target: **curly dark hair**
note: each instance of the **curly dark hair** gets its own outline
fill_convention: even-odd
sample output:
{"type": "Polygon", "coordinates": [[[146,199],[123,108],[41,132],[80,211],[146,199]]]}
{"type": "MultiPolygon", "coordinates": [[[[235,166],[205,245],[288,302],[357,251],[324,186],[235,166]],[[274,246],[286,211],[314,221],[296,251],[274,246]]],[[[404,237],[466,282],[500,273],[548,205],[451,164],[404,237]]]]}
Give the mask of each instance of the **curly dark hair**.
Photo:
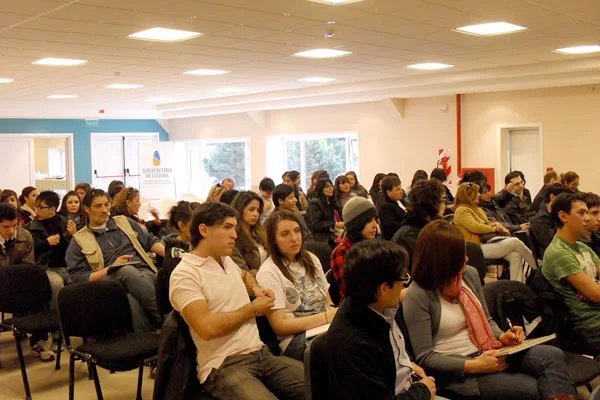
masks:
{"type": "Polygon", "coordinates": [[[424,220],[431,220],[438,219],[439,211],[443,202],[444,190],[441,182],[434,178],[435,179],[417,181],[411,189],[408,195],[408,201],[407,210],[409,214],[416,216],[424,220]]]}

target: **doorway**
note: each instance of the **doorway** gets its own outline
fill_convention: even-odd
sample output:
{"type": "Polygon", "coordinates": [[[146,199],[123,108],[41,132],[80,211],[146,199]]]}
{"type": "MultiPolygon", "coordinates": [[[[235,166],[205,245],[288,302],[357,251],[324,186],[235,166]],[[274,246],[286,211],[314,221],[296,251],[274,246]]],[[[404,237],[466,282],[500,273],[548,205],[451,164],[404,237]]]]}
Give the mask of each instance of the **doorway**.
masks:
{"type": "Polygon", "coordinates": [[[11,172],[3,176],[2,189],[10,189],[19,193],[25,186],[34,186],[40,192],[46,190],[53,190],[62,196],[74,187],[73,134],[62,134],[0,134],[0,146],[5,155],[10,153],[10,157],[0,157],[0,168],[11,172]]]}
{"type": "Polygon", "coordinates": [[[526,182],[526,187],[530,192],[532,196],[536,195],[543,185],[543,173],[544,175],[542,148],[542,129],[541,124],[529,124],[525,125],[519,125],[503,126],[499,128],[500,134],[500,144],[499,169],[500,173],[497,177],[497,187],[500,188],[504,187],[504,178],[507,173],[513,171],[520,171],[524,174],[526,182]]]}
{"type": "Polygon", "coordinates": [[[139,143],[146,142],[159,142],[159,136],[158,131],[154,133],[92,133],[91,137],[92,155],[92,184],[94,187],[106,189],[112,180],[118,180],[123,181],[126,187],[130,186],[139,189],[139,143]]]}

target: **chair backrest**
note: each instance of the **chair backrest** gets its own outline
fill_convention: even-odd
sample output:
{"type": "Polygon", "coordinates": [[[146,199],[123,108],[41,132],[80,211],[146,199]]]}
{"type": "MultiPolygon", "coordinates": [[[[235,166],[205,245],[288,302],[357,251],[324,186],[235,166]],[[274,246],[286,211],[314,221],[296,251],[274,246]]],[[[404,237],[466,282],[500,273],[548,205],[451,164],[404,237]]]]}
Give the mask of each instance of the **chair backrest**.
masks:
{"type": "Polygon", "coordinates": [[[328,270],[325,274],[325,276],[330,286],[329,289],[329,294],[333,304],[336,306],[338,306],[340,302],[341,298],[340,289],[336,279],[331,270],[328,270]]]}
{"type": "Polygon", "coordinates": [[[469,265],[477,269],[482,285],[486,284],[485,283],[484,279],[487,272],[487,268],[485,260],[481,246],[475,243],[467,242],[466,245],[466,254],[468,258],[468,265],[469,265]]]}
{"type": "Polygon", "coordinates": [[[328,244],[324,242],[305,242],[304,246],[306,250],[314,254],[318,258],[321,263],[324,272],[327,272],[330,268],[330,262],[332,250],[328,244]]]}
{"type": "Polygon", "coordinates": [[[328,384],[329,376],[325,348],[326,332],[316,337],[311,341],[307,345],[304,356],[304,368],[306,391],[306,400],[326,400],[328,397],[328,384]]]}
{"type": "Polygon", "coordinates": [[[548,334],[545,320],[535,294],[528,286],[521,282],[508,280],[498,280],[500,281],[491,282],[484,286],[483,290],[486,302],[491,316],[501,329],[505,331],[509,329],[509,325],[506,319],[509,318],[512,324],[523,326],[525,320],[530,323],[540,317],[537,327],[527,336],[536,337],[548,334]]]}
{"type": "Polygon", "coordinates": [[[157,273],[155,283],[155,294],[157,302],[157,307],[160,315],[164,318],[167,314],[173,310],[173,308],[169,300],[169,282],[170,276],[169,271],[165,268],[160,268],[157,273]]]}
{"type": "Polygon", "coordinates": [[[86,337],[97,337],[106,338],[133,331],[131,311],[126,292],[121,285],[114,281],[103,281],[83,282],[66,286],[58,293],[58,305],[61,329],[66,340],[69,336],[86,337]]]}
{"type": "Polygon", "coordinates": [[[541,245],[535,236],[535,235],[534,231],[530,228],[526,231],[527,242],[528,240],[529,247],[532,252],[533,257],[535,261],[536,267],[536,268],[540,268],[539,262],[538,262],[542,257],[541,249],[541,245]]]}
{"type": "Polygon", "coordinates": [[[25,313],[31,311],[41,311],[51,302],[52,294],[49,279],[44,269],[35,265],[14,265],[0,268],[0,311],[6,313],[25,313]]]}

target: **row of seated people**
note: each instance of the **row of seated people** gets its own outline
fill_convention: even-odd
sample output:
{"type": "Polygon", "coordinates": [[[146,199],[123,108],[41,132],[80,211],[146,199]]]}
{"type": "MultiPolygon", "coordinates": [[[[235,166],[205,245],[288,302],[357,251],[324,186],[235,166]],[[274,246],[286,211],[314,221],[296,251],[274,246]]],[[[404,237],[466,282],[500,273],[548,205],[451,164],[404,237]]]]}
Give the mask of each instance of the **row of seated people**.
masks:
{"type": "MultiPolygon", "coordinates": [[[[252,223],[256,224],[260,216],[260,201],[254,199],[249,202],[245,203],[245,205],[242,209],[243,215],[242,213],[242,218],[240,218],[239,213],[235,215],[238,215],[238,221],[236,221],[236,224],[242,227],[239,229],[243,230],[249,228],[252,224],[252,223]],[[258,203],[258,207],[253,207],[249,204],[256,200],[258,203]],[[240,219],[246,222],[239,224],[240,219]],[[244,228],[244,223],[249,226],[245,227],[244,228]],[[246,215],[246,210],[248,215],[247,217],[246,215]]],[[[367,219],[365,226],[366,225],[374,219],[374,214],[376,215],[372,209],[372,205],[369,206],[368,202],[366,200],[365,202],[359,201],[355,201],[353,202],[349,202],[349,204],[352,203],[356,203],[362,206],[363,207],[365,207],[367,217],[365,216],[362,217],[367,219]]],[[[334,314],[335,316],[335,312],[333,309],[329,309],[324,312],[323,317],[325,317],[325,321],[331,320],[334,314]]],[[[90,227],[96,225],[92,220],[91,209],[89,212],[87,206],[86,208],[86,212],[87,210],[90,215],[90,227]]],[[[101,193],[100,192],[100,203],[102,203],[102,200],[106,200],[104,205],[106,209],[107,208],[106,201],[107,203],[108,199],[105,195],[103,199],[101,193]]],[[[92,201],[89,208],[93,208],[97,207],[101,208],[101,205],[96,204],[92,201]]],[[[348,215],[354,215],[358,216],[363,213],[359,213],[355,210],[354,212],[350,212],[350,210],[348,215]]],[[[301,230],[300,226],[301,224],[302,223],[298,222],[297,221],[295,229],[301,230]]],[[[348,223],[352,222],[352,218],[348,217],[343,219],[347,220],[347,224],[348,223]]],[[[243,196],[240,196],[238,201],[240,204],[244,204],[244,202],[242,202],[243,196]]],[[[106,214],[102,214],[103,218],[105,215],[106,219],[104,220],[105,224],[108,218],[108,214],[106,211],[106,214]]],[[[279,276],[279,277],[271,276],[272,280],[281,279],[279,280],[283,279],[279,276]]],[[[234,239],[233,243],[231,243],[232,247],[236,246],[237,242],[238,241],[234,239]]],[[[368,232],[373,232],[373,229],[364,229],[364,226],[362,230],[364,230],[368,232]]],[[[125,261],[127,260],[119,260],[122,262],[119,262],[115,263],[119,265],[123,264],[123,262],[121,261],[125,261]]],[[[316,281],[320,280],[322,283],[325,280],[321,277],[320,279],[316,279],[316,281]]],[[[319,261],[313,257],[313,261],[315,264],[319,261]]],[[[294,337],[290,338],[289,338],[292,343],[295,338],[296,337],[294,337]]],[[[272,242],[275,240],[271,240],[277,237],[273,237],[273,238],[267,242],[272,242]]],[[[322,268],[317,268],[317,271],[321,271],[322,273],[322,268]]],[[[146,264],[149,266],[153,265],[151,263],[151,262],[146,264]]],[[[325,303],[329,303],[329,299],[326,299],[325,303]]],[[[88,274],[88,280],[91,276],[91,274],[88,274]]],[[[238,236],[239,230],[236,234],[236,238],[238,236]]],[[[325,291],[321,287],[321,292],[325,291]]],[[[277,329],[286,329],[281,327],[277,329]]],[[[99,224],[100,228],[103,224],[99,224]]],[[[370,234],[368,238],[372,238],[370,234]]],[[[272,325],[277,325],[277,322],[275,323],[272,325]]],[[[109,239],[108,241],[110,245],[111,244],[109,239]]],[[[105,272],[104,276],[108,275],[105,272]]],[[[283,325],[287,325],[285,324],[280,324],[280,326],[283,325]]],[[[287,295],[287,288],[285,291],[287,295]]],[[[86,202],[84,200],[84,206],[86,202]]],[[[131,225],[135,227],[135,224],[131,225]]],[[[275,254],[272,251],[271,254],[275,254]]],[[[251,278],[247,278],[248,281],[251,278]]],[[[297,248],[297,244],[296,242],[296,246],[297,248]]],[[[285,277],[285,273],[283,276],[285,277]]],[[[253,205],[256,206],[256,204],[253,205]]],[[[118,228],[121,229],[121,227],[118,228]]],[[[277,265],[276,262],[275,265],[277,265]]],[[[302,295],[304,295],[303,292],[302,295]]],[[[133,261],[136,262],[138,261],[133,261]]],[[[284,296],[279,296],[282,297],[284,296]]],[[[296,332],[291,332],[294,333],[296,332]]]]}

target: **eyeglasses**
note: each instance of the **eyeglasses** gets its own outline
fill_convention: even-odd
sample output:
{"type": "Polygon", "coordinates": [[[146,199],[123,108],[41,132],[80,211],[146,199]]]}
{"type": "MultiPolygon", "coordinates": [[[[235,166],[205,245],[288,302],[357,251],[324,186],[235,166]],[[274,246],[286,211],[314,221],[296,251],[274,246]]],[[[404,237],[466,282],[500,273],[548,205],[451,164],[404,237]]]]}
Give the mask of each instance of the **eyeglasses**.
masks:
{"type": "Polygon", "coordinates": [[[411,279],[410,274],[406,274],[408,275],[405,277],[401,277],[396,279],[395,281],[397,282],[401,282],[403,287],[406,288],[408,287],[411,279]]]}
{"type": "Polygon", "coordinates": [[[34,209],[41,210],[53,208],[49,206],[36,206],[38,205],[34,206],[34,209]]]}

